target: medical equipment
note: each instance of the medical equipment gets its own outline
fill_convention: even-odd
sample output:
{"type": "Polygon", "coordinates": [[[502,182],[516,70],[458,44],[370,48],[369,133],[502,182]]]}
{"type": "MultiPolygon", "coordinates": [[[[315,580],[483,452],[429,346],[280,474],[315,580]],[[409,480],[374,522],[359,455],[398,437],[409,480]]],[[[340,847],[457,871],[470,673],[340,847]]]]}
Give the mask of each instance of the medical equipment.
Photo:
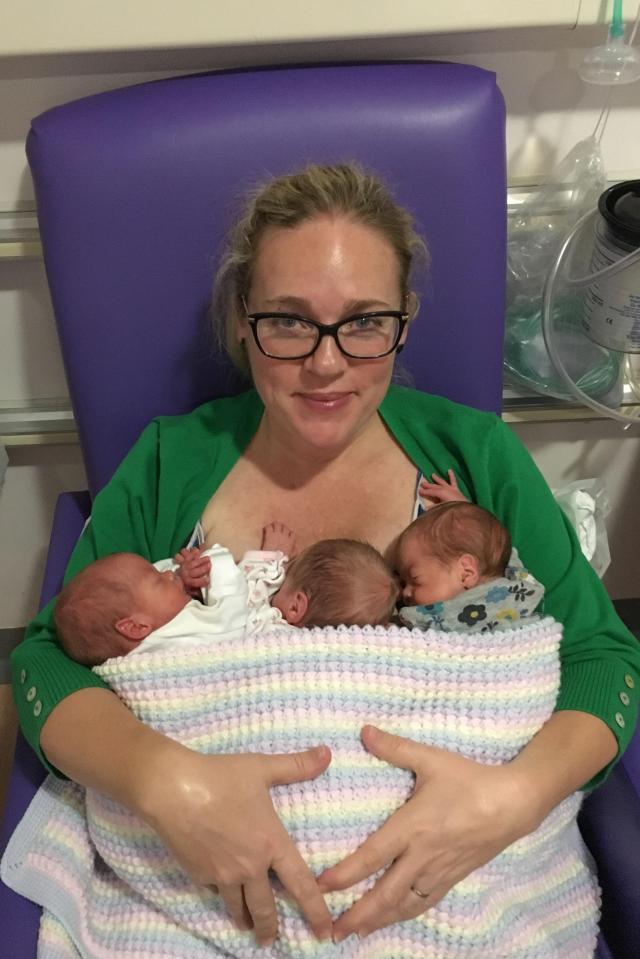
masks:
{"type": "Polygon", "coordinates": [[[622,182],[605,191],[599,199],[597,208],[584,215],[569,232],[548,275],[543,296],[542,329],[548,354],[565,387],[573,397],[600,413],[629,425],[637,423],[640,413],[637,407],[622,405],[625,368],[630,368],[626,356],[640,353],[640,180],[622,182]],[[607,395],[598,397],[584,391],[576,373],[576,356],[582,364],[590,355],[607,358],[618,365],[618,378],[607,395]],[[585,256],[589,256],[589,268],[581,275],[568,275],[585,256]],[[567,323],[567,314],[574,318],[567,323]]]}
{"type": "MultiPolygon", "coordinates": [[[[578,142],[560,162],[546,179],[524,202],[510,220],[508,240],[507,299],[504,366],[511,379],[517,385],[544,395],[564,400],[573,398],[550,358],[542,333],[542,307],[545,282],[566,234],[584,214],[593,209],[606,186],[606,175],[600,145],[610,109],[606,105],[599,117],[592,135],[578,142]]],[[[567,343],[567,361],[571,367],[571,375],[585,394],[601,398],[608,395],[620,379],[620,358],[588,342],[577,349],[573,330],[581,322],[581,304],[573,297],[557,297],[554,305],[557,315],[559,350],[567,343]]]]}
{"type": "Polygon", "coordinates": [[[632,83],[640,79],[640,51],[632,46],[640,16],[640,5],[639,5],[635,23],[627,44],[624,39],[625,28],[622,16],[622,0],[614,0],[612,20],[605,44],[590,50],[581,63],[578,70],[580,77],[587,83],[610,86],[632,83]]]}

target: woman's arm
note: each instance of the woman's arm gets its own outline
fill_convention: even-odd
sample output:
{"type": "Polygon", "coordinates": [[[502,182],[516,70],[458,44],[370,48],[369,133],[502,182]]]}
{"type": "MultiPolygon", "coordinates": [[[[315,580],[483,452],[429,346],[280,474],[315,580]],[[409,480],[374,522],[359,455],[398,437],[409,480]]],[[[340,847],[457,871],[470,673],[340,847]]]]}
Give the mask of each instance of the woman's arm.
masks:
{"type": "Polygon", "coordinates": [[[556,712],[513,763],[503,766],[482,766],[460,756],[368,730],[363,736],[369,749],[382,759],[416,772],[414,796],[350,857],[324,873],[319,882],[324,890],[344,888],[380,869],[387,869],[375,887],[338,920],[335,933],[342,938],[355,931],[365,932],[420,914],[440,899],[453,886],[519,838],[534,830],[555,805],[576,789],[598,783],[627,744],[634,730],[640,684],[640,646],[619,620],[602,585],[582,555],[577,540],[537,468],[515,436],[500,422],[443,403],[435,427],[413,424],[413,442],[417,437],[438,471],[453,467],[463,479],[472,499],[493,512],[507,525],[524,564],[546,587],[545,611],[565,626],[561,649],[561,685],[556,712]],[[411,892],[411,886],[430,894],[426,900],[411,892]]]}
{"type": "Polygon", "coordinates": [[[50,762],[75,781],[102,791],[141,816],[158,834],[196,884],[216,886],[238,928],[253,928],[257,943],[269,945],[277,934],[277,914],[268,872],[272,868],[301,909],[315,934],[322,940],[331,936],[331,918],[313,876],[275,814],[268,789],[273,786],[317,777],[330,762],[330,752],[325,746],[290,755],[202,756],[159,734],[136,720],[126,707],[108,690],[84,689],[66,698],[52,711],[42,731],[42,747],[50,762]]]}
{"type": "MultiPolygon", "coordinates": [[[[640,644],[619,619],[602,583],[583,555],[574,530],[553,497],[544,479],[520,442],[504,424],[497,422],[493,444],[493,460],[504,465],[497,480],[493,479],[492,508],[508,527],[525,566],[545,586],[544,613],[553,616],[564,628],[560,648],[561,678],[556,710],[578,712],[600,718],[618,744],[613,756],[588,778],[578,783],[578,787],[592,788],[606,778],[613,762],[622,755],[634,732],[640,695],[640,644]]],[[[579,754],[566,756],[570,767],[579,765],[579,754]]],[[[555,757],[548,756],[552,765],[555,757]]]]}
{"type": "MultiPolygon", "coordinates": [[[[98,788],[142,816],[154,828],[195,881],[217,884],[234,920],[245,928],[253,923],[258,942],[269,942],[278,926],[268,869],[272,868],[300,906],[318,938],[330,935],[330,917],[316,883],[274,812],[269,793],[270,786],[317,776],[331,759],[325,748],[284,756],[202,756],[141,725],[93,672],[67,658],[56,641],[51,602],[30,626],[25,640],[12,654],[13,685],[23,731],[46,765],[86,786],[98,788]]],[[[222,400],[219,408],[151,424],[94,503],[91,519],[74,551],[67,573],[67,579],[98,557],[122,550],[136,552],[151,560],[174,554],[183,544],[215,486],[226,473],[239,448],[229,429],[238,405],[222,400]],[[217,443],[216,418],[222,440],[217,443]]],[[[240,417],[244,430],[251,427],[251,416],[240,417]]]]}
{"type": "Polygon", "coordinates": [[[579,711],[564,710],[555,712],[539,732],[511,764],[513,773],[518,777],[523,795],[529,795],[536,808],[534,819],[541,821],[559,802],[591,780],[617,756],[618,743],[608,726],[598,717],[579,711]]]}

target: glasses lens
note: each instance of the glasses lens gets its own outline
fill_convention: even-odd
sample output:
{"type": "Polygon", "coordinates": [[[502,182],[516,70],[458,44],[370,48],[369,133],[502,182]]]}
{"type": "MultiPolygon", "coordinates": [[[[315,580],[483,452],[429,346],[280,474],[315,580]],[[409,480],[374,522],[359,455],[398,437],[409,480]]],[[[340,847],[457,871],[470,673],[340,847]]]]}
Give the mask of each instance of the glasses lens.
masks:
{"type": "Polygon", "coordinates": [[[341,346],[345,352],[354,357],[363,358],[380,356],[391,351],[395,345],[398,336],[400,321],[396,316],[380,314],[375,316],[367,316],[357,317],[340,327],[337,334],[341,346]]]}
{"type": "Polygon", "coordinates": [[[318,334],[314,325],[298,318],[275,315],[261,318],[255,323],[256,334],[261,348],[268,354],[276,358],[287,358],[300,357],[312,352],[317,340],[318,334]]]}

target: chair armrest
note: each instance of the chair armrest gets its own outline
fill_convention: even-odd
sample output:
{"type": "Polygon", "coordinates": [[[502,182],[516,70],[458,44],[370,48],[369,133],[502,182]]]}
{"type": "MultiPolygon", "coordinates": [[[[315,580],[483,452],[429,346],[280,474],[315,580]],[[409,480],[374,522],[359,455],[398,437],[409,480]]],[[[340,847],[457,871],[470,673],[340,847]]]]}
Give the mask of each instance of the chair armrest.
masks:
{"type": "Polygon", "coordinates": [[[60,591],[65,570],[74,547],[90,513],[91,501],[88,491],[63,492],[58,498],[55,509],[50,542],[45,568],[40,598],[40,607],[44,606],[48,601],[60,591]]]}
{"type": "Polygon", "coordinates": [[[614,959],[636,959],[640,954],[640,871],[638,867],[638,851],[640,847],[640,798],[624,764],[620,762],[614,768],[606,782],[586,798],[579,816],[579,825],[584,839],[595,860],[602,892],[602,915],[600,925],[605,940],[614,959]]]}
{"type": "MultiPolygon", "coordinates": [[[[59,592],[70,555],[89,514],[91,504],[88,492],[67,492],[60,495],[55,508],[51,538],[44,574],[40,600],[41,607],[59,592]]],[[[2,931],[1,953],[14,959],[35,959],[40,915],[40,907],[18,895],[0,882],[0,927],[2,931]]],[[[21,734],[18,733],[15,755],[4,818],[0,832],[0,854],[46,774],[45,770],[21,734]]]]}

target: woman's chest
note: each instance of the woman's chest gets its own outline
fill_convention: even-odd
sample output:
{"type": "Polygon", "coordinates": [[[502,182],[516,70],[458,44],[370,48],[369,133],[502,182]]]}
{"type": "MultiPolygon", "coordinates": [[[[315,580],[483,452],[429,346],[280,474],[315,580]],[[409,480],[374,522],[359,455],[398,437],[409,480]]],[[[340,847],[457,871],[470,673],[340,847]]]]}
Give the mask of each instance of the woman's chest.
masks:
{"type": "Polygon", "coordinates": [[[230,548],[237,559],[249,549],[261,548],[263,527],[273,521],[282,522],[295,533],[297,552],[318,540],[329,538],[354,538],[368,541],[384,554],[388,554],[398,535],[411,520],[415,498],[416,467],[403,454],[368,470],[362,470],[355,475],[344,473],[321,477],[299,489],[287,489],[271,481],[248,463],[239,462],[204,509],[202,520],[206,546],[218,542],[230,548]]]}

